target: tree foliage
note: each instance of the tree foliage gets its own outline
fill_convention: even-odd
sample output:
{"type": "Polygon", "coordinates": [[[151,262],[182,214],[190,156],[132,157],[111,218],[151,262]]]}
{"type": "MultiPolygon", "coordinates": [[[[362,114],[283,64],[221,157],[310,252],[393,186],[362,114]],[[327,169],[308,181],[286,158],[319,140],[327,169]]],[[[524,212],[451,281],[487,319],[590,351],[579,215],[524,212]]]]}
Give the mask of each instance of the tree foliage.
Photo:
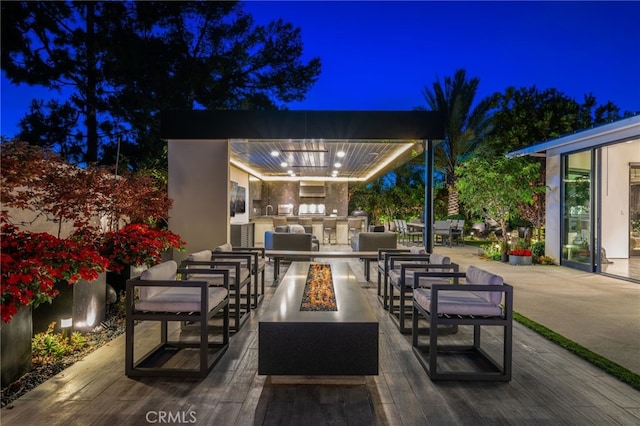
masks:
{"type": "Polygon", "coordinates": [[[457,170],[458,178],[456,183],[460,199],[467,211],[480,217],[489,217],[497,221],[501,225],[503,240],[503,251],[506,252],[507,230],[509,218],[515,213],[521,203],[532,204],[535,195],[544,193],[545,187],[537,184],[539,173],[540,164],[525,158],[508,159],[504,157],[491,158],[483,155],[477,155],[467,160],[457,170]]]}
{"type": "Polygon", "coordinates": [[[517,89],[513,87],[507,88],[504,93],[494,95],[495,109],[491,116],[491,129],[482,145],[484,149],[490,149],[497,155],[501,155],[507,152],[552,139],[619,118],[619,108],[609,102],[603,105],[598,106],[595,97],[586,94],[583,105],[555,89],[540,90],[533,86],[529,88],[517,89]]]}
{"type": "Polygon", "coordinates": [[[278,20],[265,26],[256,25],[238,2],[67,2],[2,2],[2,68],[11,82],[42,86],[72,94],[64,102],[52,103],[37,101],[21,123],[21,135],[30,142],[49,147],[60,147],[60,152],[76,161],[91,162],[99,160],[115,164],[115,145],[119,136],[123,153],[131,168],[143,167],[146,158],[161,157],[163,146],[159,138],[158,112],[162,110],[202,108],[213,109],[272,109],[285,107],[287,102],[301,100],[320,74],[320,61],[317,57],[303,63],[300,30],[289,23],[278,20]]]}
{"type": "Polygon", "coordinates": [[[425,166],[411,162],[400,167],[368,184],[350,186],[349,210],[353,210],[357,207],[361,207],[366,211],[371,213],[373,223],[392,220],[396,218],[419,218],[424,208],[425,182],[425,166]]]}
{"type": "Polygon", "coordinates": [[[57,153],[21,142],[9,142],[3,144],[1,155],[2,169],[0,174],[1,194],[4,206],[33,212],[32,222],[41,217],[58,225],[58,237],[63,223],[69,223],[76,227],[83,227],[93,220],[104,219],[106,229],[118,229],[129,222],[164,223],[168,218],[168,213],[172,203],[167,194],[166,186],[148,174],[129,172],[122,176],[114,176],[103,168],[90,166],[85,169],[65,163],[57,153]]]}
{"type": "Polygon", "coordinates": [[[448,208],[448,214],[453,215],[459,213],[458,199],[455,185],[456,177],[456,170],[460,163],[470,155],[482,140],[485,131],[488,116],[493,100],[489,98],[482,100],[474,106],[475,99],[479,83],[479,78],[467,78],[465,69],[458,69],[452,77],[445,77],[442,83],[438,77],[431,88],[424,86],[423,95],[429,108],[442,113],[445,121],[445,139],[436,146],[434,154],[434,166],[444,174],[449,195],[448,208]]]}

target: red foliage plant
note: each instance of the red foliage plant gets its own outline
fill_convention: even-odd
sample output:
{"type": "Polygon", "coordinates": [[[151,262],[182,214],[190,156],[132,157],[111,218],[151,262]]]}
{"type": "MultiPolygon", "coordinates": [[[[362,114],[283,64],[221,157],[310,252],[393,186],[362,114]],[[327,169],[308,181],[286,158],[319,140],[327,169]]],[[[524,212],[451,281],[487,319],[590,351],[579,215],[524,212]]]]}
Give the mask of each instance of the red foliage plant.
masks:
{"type": "Polygon", "coordinates": [[[4,206],[33,211],[37,217],[42,216],[58,224],[58,238],[63,222],[69,222],[76,227],[82,227],[88,225],[92,219],[106,218],[109,230],[119,229],[121,225],[132,222],[159,222],[167,219],[172,203],[168,195],[166,185],[146,174],[129,172],[117,177],[105,169],[91,166],[81,168],[67,164],[55,153],[23,142],[4,143],[1,154],[2,167],[0,177],[2,199],[4,206]]]}
{"type": "Polygon", "coordinates": [[[522,256],[532,256],[532,254],[531,250],[527,249],[513,249],[515,250],[510,250],[507,255],[522,256]]]}
{"type": "Polygon", "coordinates": [[[111,231],[104,234],[100,241],[100,252],[109,259],[108,269],[117,272],[121,271],[125,265],[141,265],[152,266],[162,261],[162,252],[172,248],[183,250],[186,243],[181,240],[180,236],[166,229],[154,228],[148,225],[136,223],[138,224],[129,224],[117,231],[111,231]]]}
{"type": "Polygon", "coordinates": [[[65,281],[69,286],[81,279],[92,281],[97,279],[99,274],[106,271],[109,260],[102,256],[92,247],[72,239],[60,239],[48,233],[33,233],[19,230],[13,225],[4,223],[1,228],[0,255],[1,281],[0,285],[1,315],[3,321],[8,323],[21,306],[36,306],[46,301],[50,302],[58,293],[54,286],[58,282],[65,281]]]}

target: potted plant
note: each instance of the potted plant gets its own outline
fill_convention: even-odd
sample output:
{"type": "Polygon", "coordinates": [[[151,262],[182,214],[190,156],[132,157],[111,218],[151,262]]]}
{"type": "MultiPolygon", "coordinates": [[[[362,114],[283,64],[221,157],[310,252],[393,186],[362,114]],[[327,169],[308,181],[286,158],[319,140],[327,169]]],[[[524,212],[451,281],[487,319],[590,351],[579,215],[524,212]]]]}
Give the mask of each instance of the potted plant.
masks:
{"type": "Polygon", "coordinates": [[[170,249],[184,250],[185,242],[176,234],[166,229],[142,223],[133,223],[125,226],[121,229],[104,233],[99,239],[99,252],[109,260],[108,268],[111,272],[108,280],[110,285],[119,293],[125,290],[126,279],[132,277],[131,268],[152,266],[162,262],[162,254],[170,249]]]}
{"type": "Polygon", "coordinates": [[[508,251],[509,259],[509,263],[512,265],[532,265],[532,254],[531,250],[527,249],[519,248],[521,249],[516,249],[508,251]]]}
{"type": "MultiPolygon", "coordinates": [[[[55,312],[49,316],[43,314],[53,301],[57,302],[60,292],[73,292],[76,283],[81,280],[94,281],[105,271],[108,261],[92,248],[70,239],[60,239],[48,233],[34,233],[19,230],[16,226],[6,223],[1,227],[0,254],[0,290],[2,326],[2,341],[12,343],[2,345],[2,380],[3,386],[19,377],[31,368],[31,340],[34,328],[33,309],[39,310],[39,318],[46,317],[43,321],[47,324],[61,317],[55,312]]],[[[97,293],[104,295],[104,285],[97,293]]]]}

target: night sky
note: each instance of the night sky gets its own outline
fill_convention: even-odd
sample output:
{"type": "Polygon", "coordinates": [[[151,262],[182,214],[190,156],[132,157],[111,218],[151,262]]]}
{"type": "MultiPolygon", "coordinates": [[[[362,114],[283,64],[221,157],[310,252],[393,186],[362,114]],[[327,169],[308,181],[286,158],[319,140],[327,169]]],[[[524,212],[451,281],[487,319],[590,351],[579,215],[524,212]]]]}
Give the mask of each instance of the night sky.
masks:
{"type": "MultiPolygon", "coordinates": [[[[509,86],[521,87],[554,88],[582,103],[584,94],[592,93],[600,105],[610,100],[624,111],[640,111],[640,2],[504,2],[358,1],[354,2],[332,1],[253,1],[245,4],[245,10],[253,15],[258,25],[280,17],[300,28],[304,44],[304,59],[319,56],[322,61],[322,73],[304,101],[287,105],[294,110],[410,110],[418,106],[426,106],[422,93],[425,86],[431,86],[436,79],[452,76],[459,67],[467,70],[467,76],[481,79],[477,100],[496,92],[503,92],[509,86]]],[[[45,99],[57,96],[45,90],[11,85],[2,75],[1,94],[1,135],[12,136],[16,133],[18,120],[25,114],[33,96],[45,99]]]]}

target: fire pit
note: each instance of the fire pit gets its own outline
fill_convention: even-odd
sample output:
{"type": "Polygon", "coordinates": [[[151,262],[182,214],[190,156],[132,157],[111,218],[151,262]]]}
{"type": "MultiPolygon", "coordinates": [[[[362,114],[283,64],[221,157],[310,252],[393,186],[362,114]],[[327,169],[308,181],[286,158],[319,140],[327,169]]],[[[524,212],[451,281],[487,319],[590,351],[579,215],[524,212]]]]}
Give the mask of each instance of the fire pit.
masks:
{"type": "Polygon", "coordinates": [[[343,262],[335,262],[330,265],[293,262],[272,297],[258,324],[258,375],[304,376],[357,376],[378,374],[378,344],[379,330],[377,318],[372,310],[349,265],[343,262]]]}
{"type": "Polygon", "coordinates": [[[330,264],[311,264],[309,267],[307,278],[300,308],[301,311],[337,311],[337,307],[330,264]]]}

